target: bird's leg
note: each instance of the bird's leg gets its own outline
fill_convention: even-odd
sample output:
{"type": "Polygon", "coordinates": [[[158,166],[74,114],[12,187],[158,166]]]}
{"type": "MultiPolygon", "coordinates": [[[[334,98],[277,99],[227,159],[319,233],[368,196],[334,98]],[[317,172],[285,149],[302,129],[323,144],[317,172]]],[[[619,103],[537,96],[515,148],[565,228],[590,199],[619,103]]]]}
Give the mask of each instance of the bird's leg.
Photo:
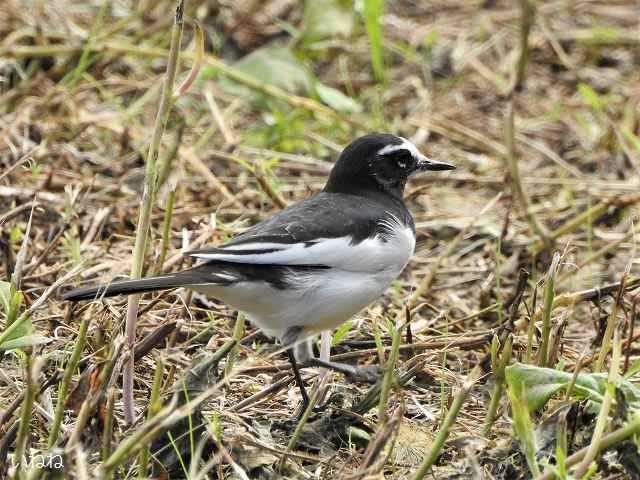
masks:
{"type": "Polygon", "coordinates": [[[338,362],[328,361],[318,358],[314,355],[312,345],[309,338],[301,342],[299,338],[304,331],[304,327],[300,326],[289,327],[281,341],[286,347],[291,345],[294,350],[293,356],[299,363],[299,367],[321,367],[340,372],[354,379],[374,383],[380,378],[380,368],[376,366],[363,367],[359,367],[344,363],[338,362]]]}
{"type": "Polygon", "coordinates": [[[302,401],[299,412],[295,417],[300,417],[304,412],[307,408],[309,404],[309,397],[303,382],[295,356],[293,348],[287,349],[287,353],[294,375],[295,380],[299,388],[302,397],[302,401]]]}
{"type": "MultiPolygon", "coordinates": [[[[310,339],[298,342],[298,338],[303,331],[303,327],[295,326],[288,329],[281,341],[283,345],[287,347],[287,354],[297,383],[301,392],[302,400],[299,410],[295,417],[298,422],[310,404],[310,399],[303,382],[300,372],[300,366],[304,366],[307,362],[309,358],[313,358],[313,351],[310,339]]],[[[313,410],[316,413],[325,409],[322,407],[316,406],[313,410]]]]}

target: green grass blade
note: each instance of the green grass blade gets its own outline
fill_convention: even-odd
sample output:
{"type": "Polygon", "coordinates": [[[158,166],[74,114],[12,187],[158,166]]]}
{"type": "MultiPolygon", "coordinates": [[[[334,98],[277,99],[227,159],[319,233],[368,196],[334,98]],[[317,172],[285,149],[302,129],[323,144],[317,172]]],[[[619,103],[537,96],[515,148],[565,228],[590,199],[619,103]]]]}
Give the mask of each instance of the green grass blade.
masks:
{"type": "Polygon", "coordinates": [[[384,9],[384,0],[364,0],[364,10],[363,12],[367,34],[369,39],[370,51],[372,66],[375,78],[380,83],[385,83],[385,70],[384,66],[382,42],[383,38],[381,26],[381,19],[384,9]]]}

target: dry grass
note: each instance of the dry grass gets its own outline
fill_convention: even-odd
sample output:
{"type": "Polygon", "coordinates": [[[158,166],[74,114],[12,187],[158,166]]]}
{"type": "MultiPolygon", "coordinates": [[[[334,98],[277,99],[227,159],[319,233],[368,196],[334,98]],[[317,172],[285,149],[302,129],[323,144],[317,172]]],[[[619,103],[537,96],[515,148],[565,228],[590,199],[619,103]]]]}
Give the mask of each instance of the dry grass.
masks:
{"type": "MultiPolygon", "coordinates": [[[[0,256],[6,283],[13,275],[24,298],[18,313],[29,313],[33,333],[49,338],[49,343],[0,353],[0,477],[14,470],[16,449],[27,453],[20,478],[56,477],[25,466],[45,455],[61,386],[68,376],[72,383],[55,450],[64,456],[64,478],[133,478],[140,475],[139,460],[169,426],[187,435],[168,444],[163,454],[181,452],[172,479],[196,472],[214,478],[409,478],[427,458],[434,478],[528,478],[525,417],[514,431],[505,388],[494,389],[489,356],[492,337],[513,335],[513,360],[536,365],[541,330],[545,333],[545,364],[563,372],[609,371],[609,379],[618,379],[609,351],[619,352],[622,374],[639,358],[636,335],[639,266],[635,232],[640,186],[640,44],[637,1],[539,1],[528,38],[528,63],[520,73],[521,10],[517,2],[466,2],[388,1],[380,22],[384,39],[384,86],[375,82],[366,28],[359,13],[347,37],[340,30],[321,40],[308,36],[320,28],[295,0],[256,2],[188,2],[178,85],[186,78],[194,57],[192,21],[197,18],[206,33],[206,54],[200,77],[174,104],[160,148],[159,164],[172,159],[152,210],[144,272],[179,269],[190,264],[180,254],[182,247],[219,243],[285,205],[319,190],[338,151],[356,135],[382,129],[410,137],[429,156],[458,164],[457,172],[415,178],[406,200],[416,219],[418,244],[412,263],[384,297],[362,313],[331,351],[334,357],[371,365],[389,359],[395,327],[400,328],[396,366],[406,383],[390,385],[385,415],[379,414],[377,390],[333,374],[323,414],[313,415],[291,442],[295,425],[286,424],[299,400],[283,356],[249,325],[234,333],[235,313],[219,302],[174,291],[142,297],[138,321],[134,392],[137,423],[125,425],[119,375],[129,352],[123,346],[126,299],[97,301],[74,308],[56,297],[60,285],[103,282],[129,274],[144,176],[144,160],[152,134],[169,45],[173,2],[33,2],[4,0],[0,15],[0,256]],[[288,70],[284,84],[248,73],[235,61],[269,43],[291,47],[322,84],[336,88],[362,104],[362,112],[338,112],[288,70]],[[74,372],[64,375],[83,321],[88,322],[87,338],[74,372]],[[492,390],[503,395],[487,437],[482,435],[492,390]],[[175,195],[164,262],[165,206],[173,190],[175,195]],[[202,463],[189,461],[202,434],[206,439],[202,463]],[[436,434],[452,405],[461,410],[445,426],[450,435],[436,434]],[[185,385],[178,380],[204,358],[207,362],[185,385]],[[513,111],[513,137],[505,139],[505,121],[513,111]],[[557,272],[548,272],[554,251],[562,253],[557,272]],[[518,292],[519,268],[531,274],[518,292]],[[524,79],[513,96],[514,74],[524,79]],[[224,368],[231,350],[234,369],[224,368]],[[236,351],[233,335],[243,334],[236,351]]],[[[554,424],[565,425],[567,456],[584,449],[592,437],[614,453],[596,456],[595,478],[638,478],[635,444],[622,441],[638,430],[633,398],[607,393],[595,436],[595,410],[571,393],[558,393],[545,407],[531,414],[541,473],[563,439],[554,424]]],[[[2,311],[0,337],[7,328],[7,311],[2,311]]],[[[508,398],[522,399],[512,384],[508,398]]],[[[584,461],[575,454],[568,466],[584,461]]]]}

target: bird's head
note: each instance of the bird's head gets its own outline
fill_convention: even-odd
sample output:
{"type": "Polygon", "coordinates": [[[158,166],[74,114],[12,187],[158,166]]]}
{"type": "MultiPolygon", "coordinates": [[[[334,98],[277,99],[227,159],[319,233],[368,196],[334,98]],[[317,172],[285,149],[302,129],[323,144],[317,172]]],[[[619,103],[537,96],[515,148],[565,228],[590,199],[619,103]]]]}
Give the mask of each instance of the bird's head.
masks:
{"type": "Polygon", "coordinates": [[[454,165],[429,159],[419,151],[415,145],[404,138],[389,134],[375,134],[367,134],[357,139],[345,148],[332,170],[324,190],[329,192],[356,193],[364,191],[383,191],[401,199],[408,178],[413,174],[422,171],[435,171],[456,169],[454,165]]]}

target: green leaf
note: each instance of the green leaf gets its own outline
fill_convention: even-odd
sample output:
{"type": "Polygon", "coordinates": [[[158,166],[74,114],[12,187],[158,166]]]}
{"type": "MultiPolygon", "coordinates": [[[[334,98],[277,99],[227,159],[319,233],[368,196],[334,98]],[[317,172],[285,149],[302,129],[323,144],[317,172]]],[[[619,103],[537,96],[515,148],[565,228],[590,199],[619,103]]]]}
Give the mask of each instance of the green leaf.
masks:
{"type": "Polygon", "coordinates": [[[41,335],[35,334],[27,335],[7,341],[0,345],[0,350],[9,350],[28,347],[49,343],[52,339],[41,335]]]}
{"type": "Polygon", "coordinates": [[[306,0],[304,5],[303,24],[303,36],[305,40],[311,42],[332,37],[349,37],[352,31],[354,22],[354,15],[353,0],[306,0]]]}
{"type": "MultiPolygon", "coordinates": [[[[235,64],[235,68],[243,73],[259,80],[265,84],[275,86],[288,92],[299,94],[308,94],[312,87],[312,75],[306,67],[288,48],[276,46],[265,46],[250,53],[235,64]]],[[[222,78],[219,85],[231,93],[238,95],[250,95],[255,96],[255,91],[234,82],[226,78],[222,78]]]]}
{"type": "Polygon", "coordinates": [[[362,106],[353,99],[347,96],[340,91],[331,87],[324,85],[318,81],[315,86],[316,93],[322,102],[336,110],[351,113],[357,113],[362,111],[362,106]]]}
{"type": "Polygon", "coordinates": [[[30,335],[33,331],[32,323],[30,318],[20,315],[23,298],[22,291],[16,291],[10,282],[0,281],[0,304],[4,327],[0,332],[0,350],[7,350],[15,348],[20,348],[20,343],[22,339],[30,335]]]}
{"type": "Polygon", "coordinates": [[[1,347],[11,340],[17,339],[31,334],[33,331],[33,326],[30,318],[25,318],[19,317],[16,321],[6,325],[4,330],[0,334],[4,333],[15,323],[19,322],[19,324],[14,326],[12,331],[2,340],[1,347]]]}
{"type": "MultiPolygon", "coordinates": [[[[553,395],[570,384],[574,374],[549,368],[544,368],[526,364],[516,363],[506,368],[506,381],[511,386],[522,386],[530,411],[541,409],[553,395]]],[[[582,373],[577,376],[572,394],[575,398],[591,400],[596,406],[601,404],[607,385],[607,375],[603,373],[582,373]]],[[[624,394],[627,401],[632,408],[640,408],[640,390],[627,380],[622,380],[617,386],[624,394]]]]}
{"type": "Polygon", "coordinates": [[[2,312],[5,318],[5,327],[8,327],[15,322],[18,317],[23,298],[22,292],[16,291],[14,286],[9,282],[4,281],[0,283],[0,303],[2,307],[2,312]]]}
{"type": "Polygon", "coordinates": [[[371,435],[365,430],[357,427],[351,426],[348,429],[348,433],[350,438],[352,438],[366,441],[367,442],[371,440],[371,435]]]}

